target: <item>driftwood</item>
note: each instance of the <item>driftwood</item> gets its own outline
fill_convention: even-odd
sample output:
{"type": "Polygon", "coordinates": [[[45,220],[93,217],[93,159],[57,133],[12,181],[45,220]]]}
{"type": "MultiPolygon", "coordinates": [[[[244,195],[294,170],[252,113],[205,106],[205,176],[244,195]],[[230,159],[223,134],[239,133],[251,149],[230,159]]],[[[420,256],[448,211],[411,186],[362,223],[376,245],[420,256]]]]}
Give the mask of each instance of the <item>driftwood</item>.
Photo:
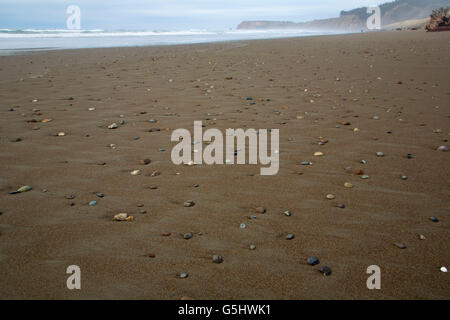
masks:
{"type": "Polygon", "coordinates": [[[442,8],[435,10],[433,10],[432,14],[430,16],[430,23],[426,26],[426,30],[430,32],[443,31],[450,31],[450,7],[443,8],[442,6],[442,8]]]}

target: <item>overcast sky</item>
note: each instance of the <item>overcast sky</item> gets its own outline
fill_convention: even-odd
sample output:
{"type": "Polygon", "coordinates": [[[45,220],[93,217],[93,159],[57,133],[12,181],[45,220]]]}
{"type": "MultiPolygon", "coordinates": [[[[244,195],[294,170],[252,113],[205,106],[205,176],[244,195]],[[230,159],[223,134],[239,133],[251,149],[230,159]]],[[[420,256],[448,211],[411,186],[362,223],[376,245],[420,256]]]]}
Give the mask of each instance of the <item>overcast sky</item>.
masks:
{"type": "Polygon", "coordinates": [[[272,20],[293,21],[297,22],[338,16],[340,11],[377,4],[390,1],[364,0],[74,0],[70,1],[62,0],[0,0],[0,28],[65,29],[67,17],[66,10],[69,5],[78,5],[81,10],[81,25],[82,29],[129,30],[169,30],[192,29],[213,29],[217,30],[235,28],[242,20],[272,20]]]}

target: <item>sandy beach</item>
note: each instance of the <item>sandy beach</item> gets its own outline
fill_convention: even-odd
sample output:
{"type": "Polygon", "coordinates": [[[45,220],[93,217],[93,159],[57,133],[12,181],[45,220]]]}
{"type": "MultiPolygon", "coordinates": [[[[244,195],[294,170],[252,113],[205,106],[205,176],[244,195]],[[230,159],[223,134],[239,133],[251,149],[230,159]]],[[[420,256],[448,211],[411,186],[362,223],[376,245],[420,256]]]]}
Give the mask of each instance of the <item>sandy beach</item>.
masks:
{"type": "Polygon", "coordinates": [[[450,299],[450,277],[440,267],[450,268],[450,153],[437,150],[441,146],[449,147],[450,118],[450,33],[442,32],[404,31],[174,46],[70,50],[27,53],[0,57],[0,284],[0,299],[450,299]],[[196,119],[207,128],[280,129],[280,167],[277,176],[260,176],[260,165],[174,165],[171,160],[171,133],[178,128],[192,130],[196,119]],[[81,267],[81,290],[68,290],[66,268],[72,264],[81,267]],[[381,290],[368,290],[366,267],[373,265],[381,267],[381,290]],[[134,221],[115,222],[112,217],[122,212],[134,217],[134,221]],[[321,262],[316,266],[307,265],[307,258],[315,255],[321,262]],[[333,272],[326,277],[317,269],[327,265],[333,272]],[[23,186],[32,186],[29,192],[9,194],[23,186]],[[212,255],[222,255],[223,263],[213,263],[212,255]],[[196,203],[191,208],[183,205],[189,199],[196,203]],[[151,159],[149,164],[140,164],[142,159],[151,159]],[[258,213],[257,207],[265,207],[265,213],[258,213]],[[286,241],[287,233],[296,237],[286,241]],[[115,122],[117,129],[107,128],[115,122]]]}

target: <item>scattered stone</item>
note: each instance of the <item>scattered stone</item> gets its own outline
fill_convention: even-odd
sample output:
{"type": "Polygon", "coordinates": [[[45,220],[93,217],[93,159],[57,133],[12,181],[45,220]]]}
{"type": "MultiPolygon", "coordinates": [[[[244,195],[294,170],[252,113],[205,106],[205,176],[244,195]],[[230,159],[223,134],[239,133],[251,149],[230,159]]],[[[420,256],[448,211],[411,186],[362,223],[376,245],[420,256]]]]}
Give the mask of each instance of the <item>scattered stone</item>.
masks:
{"type": "Polygon", "coordinates": [[[290,211],[286,211],[283,213],[287,216],[291,216],[291,212],[290,211]]]}
{"type": "Polygon", "coordinates": [[[295,235],[293,234],[287,234],[286,236],[286,240],[291,240],[295,238],[295,235]]]}
{"type": "Polygon", "coordinates": [[[184,207],[193,207],[195,204],[195,202],[191,200],[187,200],[189,201],[184,202],[184,207]]]}
{"type": "Polygon", "coordinates": [[[58,136],[62,137],[60,136],[65,136],[65,133],[64,132],[60,132],[56,135],[58,136]]]}
{"type": "Polygon", "coordinates": [[[91,201],[90,203],[89,201],[89,206],[95,206],[97,203],[97,201],[91,201]]]}
{"type": "Polygon", "coordinates": [[[356,170],[355,169],[355,174],[359,175],[363,175],[364,173],[364,171],[360,169],[356,170]]]}
{"type": "Polygon", "coordinates": [[[419,237],[418,238],[421,240],[425,240],[427,238],[423,235],[421,234],[417,236],[419,237]]]}
{"type": "Polygon", "coordinates": [[[378,152],[376,153],[377,157],[384,157],[384,153],[382,152],[378,152]]]}
{"type": "Polygon", "coordinates": [[[311,256],[313,257],[309,257],[307,260],[307,263],[312,266],[319,264],[320,262],[318,258],[314,256],[311,256]]]}
{"type": "Polygon", "coordinates": [[[256,246],[254,245],[250,245],[249,249],[250,247],[250,251],[251,249],[252,251],[256,249],[256,246]]]}
{"type": "Polygon", "coordinates": [[[142,161],[141,159],[139,163],[142,165],[147,165],[151,163],[151,160],[149,159],[143,159],[142,161]]]}
{"type": "Polygon", "coordinates": [[[256,213],[264,214],[266,211],[267,210],[263,207],[257,207],[255,210],[256,213]]]}
{"type": "Polygon", "coordinates": [[[106,162],[102,161],[97,161],[96,164],[102,166],[106,165],[106,162]]]}
{"type": "Polygon", "coordinates": [[[241,229],[245,229],[246,228],[246,224],[245,223],[241,223],[240,226],[241,229]]]}
{"type": "Polygon", "coordinates": [[[116,215],[115,215],[113,219],[115,221],[126,221],[128,222],[133,220],[134,219],[133,216],[128,216],[128,214],[126,213],[120,213],[116,215]]]}
{"type": "Polygon", "coordinates": [[[408,178],[409,177],[404,175],[402,176],[401,177],[402,180],[407,180],[408,178]]]}
{"type": "Polygon", "coordinates": [[[193,236],[193,234],[189,232],[189,233],[184,234],[183,238],[186,240],[188,240],[192,238],[193,236]]]}
{"type": "Polygon", "coordinates": [[[167,237],[171,235],[171,233],[170,232],[166,232],[161,235],[167,237]]]}
{"type": "Polygon", "coordinates": [[[135,170],[131,172],[131,175],[136,176],[141,174],[141,171],[139,170],[135,170]]]}
{"type": "Polygon", "coordinates": [[[31,186],[23,186],[21,187],[17,190],[19,193],[27,192],[33,189],[32,188],[31,186]]]}
{"type": "Polygon", "coordinates": [[[328,266],[323,266],[319,267],[318,271],[324,275],[327,276],[331,275],[332,271],[328,266]]]}
{"type": "Polygon", "coordinates": [[[432,215],[429,219],[433,222],[439,222],[438,218],[437,218],[433,216],[432,215]]]}
{"type": "Polygon", "coordinates": [[[157,256],[153,253],[149,253],[148,256],[150,258],[154,258],[157,256]]]}
{"type": "Polygon", "coordinates": [[[105,195],[102,193],[96,193],[96,194],[99,198],[103,198],[105,195]]]}
{"type": "Polygon", "coordinates": [[[316,152],[315,151],[314,156],[322,156],[325,154],[321,152],[316,152]]]}
{"type": "Polygon", "coordinates": [[[117,129],[118,127],[117,123],[114,123],[110,125],[109,124],[108,129],[117,129]]]}
{"type": "Polygon", "coordinates": [[[305,165],[306,166],[307,165],[311,165],[312,163],[308,161],[303,161],[302,163],[301,161],[301,165],[305,165]]]}
{"type": "Polygon", "coordinates": [[[219,264],[223,262],[223,257],[219,255],[213,255],[212,260],[214,263],[219,264]]]}
{"type": "Polygon", "coordinates": [[[194,184],[194,187],[197,188],[199,187],[199,184],[194,184]]]}
{"type": "Polygon", "coordinates": [[[443,267],[440,268],[440,271],[446,273],[448,272],[447,268],[443,266],[443,267]]]}
{"type": "Polygon", "coordinates": [[[397,243],[399,242],[395,243],[395,246],[401,249],[406,249],[407,248],[406,245],[402,244],[404,243],[397,243]]]}
{"type": "Polygon", "coordinates": [[[139,213],[141,214],[145,214],[148,212],[145,210],[140,210],[139,213]]]}
{"type": "Polygon", "coordinates": [[[441,147],[440,145],[437,149],[438,151],[447,152],[448,152],[448,147],[443,145],[441,147]]]}
{"type": "Polygon", "coordinates": [[[335,199],[335,195],[331,194],[327,194],[326,198],[330,200],[331,200],[335,199]]]}
{"type": "Polygon", "coordinates": [[[407,158],[409,159],[413,159],[415,157],[411,154],[407,154],[407,158]]]}
{"type": "Polygon", "coordinates": [[[362,174],[361,179],[369,179],[369,176],[367,175],[363,175],[362,174]]]}
{"type": "Polygon", "coordinates": [[[188,277],[189,276],[188,273],[181,273],[180,275],[179,273],[179,278],[184,279],[188,277]]]}
{"type": "Polygon", "coordinates": [[[344,204],[338,204],[337,207],[342,209],[346,207],[345,206],[344,204]]]}

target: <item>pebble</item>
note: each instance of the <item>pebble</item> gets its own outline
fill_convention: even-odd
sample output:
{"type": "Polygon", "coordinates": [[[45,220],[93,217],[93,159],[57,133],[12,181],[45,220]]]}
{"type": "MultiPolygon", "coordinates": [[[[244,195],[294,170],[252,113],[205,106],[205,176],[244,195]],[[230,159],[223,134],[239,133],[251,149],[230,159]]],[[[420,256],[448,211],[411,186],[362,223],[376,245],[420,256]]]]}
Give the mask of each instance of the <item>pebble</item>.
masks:
{"type": "Polygon", "coordinates": [[[409,159],[413,159],[415,157],[411,154],[407,154],[407,158],[409,159]]]}
{"type": "Polygon", "coordinates": [[[145,214],[148,212],[145,210],[140,210],[139,213],[141,214],[145,214]]]}
{"type": "Polygon", "coordinates": [[[96,194],[99,198],[103,198],[104,196],[104,194],[102,193],[96,193],[96,194]]]}
{"type": "Polygon", "coordinates": [[[171,233],[170,232],[166,232],[161,235],[167,237],[171,235],[171,233]]]}
{"type": "Polygon", "coordinates": [[[142,161],[141,159],[139,163],[142,165],[147,165],[151,163],[151,160],[149,159],[143,159],[142,161]]]}
{"type": "Polygon", "coordinates": [[[402,180],[407,180],[408,178],[409,177],[404,175],[402,176],[401,177],[402,180]]]}
{"type": "Polygon", "coordinates": [[[136,176],[141,174],[141,171],[139,170],[135,170],[131,172],[131,175],[136,176]]]}
{"type": "Polygon", "coordinates": [[[133,216],[128,216],[128,214],[126,213],[120,213],[116,215],[115,215],[113,219],[115,221],[126,221],[128,222],[133,220],[133,216]]]}
{"type": "Polygon", "coordinates": [[[345,188],[352,188],[353,186],[354,185],[348,182],[345,182],[344,185],[345,188]]]}
{"type": "Polygon", "coordinates": [[[179,278],[184,279],[188,277],[189,276],[188,273],[181,273],[180,275],[179,273],[179,278]]]}
{"type": "Polygon", "coordinates": [[[149,253],[148,256],[150,258],[154,258],[157,256],[153,253],[149,253]]]}
{"type": "Polygon", "coordinates": [[[448,272],[447,268],[443,266],[443,267],[440,268],[440,271],[446,273],[448,272]]]}
{"type": "Polygon", "coordinates": [[[313,257],[309,257],[307,260],[307,263],[312,266],[319,264],[320,262],[318,258],[314,256],[311,256],[313,257]]]}
{"type": "Polygon", "coordinates": [[[291,212],[290,211],[286,211],[283,213],[287,216],[291,216],[291,212]]]}
{"type": "Polygon", "coordinates": [[[384,153],[382,152],[378,152],[376,153],[377,157],[384,157],[384,153]]]}
{"type": "Polygon", "coordinates": [[[17,191],[21,193],[30,191],[31,189],[32,191],[32,187],[30,186],[23,186],[21,187],[17,190],[17,191]]]}
{"type": "Polygon", "coordinates": [[[286,240],[291,240],[295,238],[295,235],[293,234],[287,234],[286,236],[286,240]]]}
{"type": "Polygon", "coordinates": [[[114,123],[110,125],[109,124],[108,129],[114,129],[118,128],[118,125],[115,123],[114,123]]]}
{"type": "Polygon", "coordinates": [[[213,255],[212,260],[214,263],[219,264],[223,262],[223,257],[219,255],[213,255]]]}
{"type": "Polygon", "coordinates": [[[308,161],[305,161],[301,162],[301,165],[311,165],[312,163],[308,161]]]}
{"type": "Polygon", "coordinates": [[[363,175],[362,174],[361,179],[369,179],[369,176],[367,175],[363,175]]]}
{"type": "Polygon", "coordinates": [[[339,208],[343,208],[341,209],[345,208],[345,205],[343,204],[338,204],[337,207],[339,208]]]}
{"type": "Polygon", "coordinates": [[[194,184],[194,187],[197,188],[199,187],[199,184],[194,184]]]}
{"type": "Polygon", "coordinates": [[[250,250],[252,250],[252,251],[256,249],[256,246],[254,245],[250,245],[250,250]]]}
{"type": "Polygon", "coordinates": [[[335,199],[335,195],[331,194],[329,194],[325,197],[330,200],[331,200],[335,199]]]}
{"type": "Polygon", "coordinates": [[[448,152],[448,147],[443,145],[444,146],[440,146],[436,149],[439,151],[446,152],[448,152]]]}
{"type": "Polygon", "coordinates": [[[360,169],[356,170],[355,169],[355,174],[359,175],[363,175],[364,173],[364,171],[360,169]]]}
{"type": "Polygon", "coordinates": [[[439,222],[438,218],[437,218],[433,216],[432,215],[429,219],[433,222],[439,222]]]}
{"type": "Polygon", "coordinates": [[[401,249],[406,249],[407,248],[406,245],[402,244],[404,243],[397,243],[399,242],[395,243],[395,246],[401,249]]]}
{"type": "Polygon", "coordinates": [[[191,239],[193,236],[193,234],[189,232],[189,233],[184,234],[183,238],[187,240],[191,239]]]}
{"type": "Polygon", "coordinates": [[[90,203],[89,201],[89,206],[95,206],[97,203],[97,201],[91,201],[90,203]]]}
{"type": "Polygon", "coordinates": [[[323,266],[319,267],[318,271],[324,275],[327,276],[331,275],[332,271],[328,266],[323,266]]]}
{"type": "Polygon", "coordinates": [[[246,224],[245,223],[241,223],[240,226],[241,229],[245,229],[246,228],[246,224]]]}
{"type": "Polygon", "coordinates": [[[256,213],[264,214],[266,211],[267,210],[263,207],[257,207],[255,210],[256,213]]]}
{"type": "Polygon", "coordinates": [[[191,200],[187,200],[189,201],[184,202],[184,207],[191,207],[195,205],[195,202],[191,200]]]}
{"type": "Polygon", "coordinates": [[[322,156],[325,154],[321,152],[316,152],[315,151],[314,156],[322,156]]]}
{"type": "Polygon", "coordinates": [[[58,136],[62,137],[60,136],[65,136],[65,133],[64,132],[60,132],[56,135],[58,136]]]}
{"type": "Polygon", "coordinates": [[[427,238],[423,235],[421,234],[417,237],[421,240],[425,240],[427,238]]]}

